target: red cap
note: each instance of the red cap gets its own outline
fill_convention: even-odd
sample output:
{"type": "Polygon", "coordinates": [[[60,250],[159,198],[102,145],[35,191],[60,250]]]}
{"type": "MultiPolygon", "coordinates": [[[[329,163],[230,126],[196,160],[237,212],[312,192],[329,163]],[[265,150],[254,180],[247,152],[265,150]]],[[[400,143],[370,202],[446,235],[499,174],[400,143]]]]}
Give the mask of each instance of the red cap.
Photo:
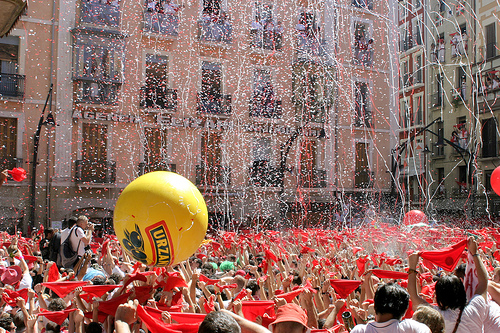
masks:
{"type": "Polygon", "coordinates": [[[305,311],[299,306],[293,303],[288,303],[279,307],[276,314],[276,320],[269,325],[272,325],[283,322],[296,322],[301,324],[307,328],[307,315],[305,311]]]}

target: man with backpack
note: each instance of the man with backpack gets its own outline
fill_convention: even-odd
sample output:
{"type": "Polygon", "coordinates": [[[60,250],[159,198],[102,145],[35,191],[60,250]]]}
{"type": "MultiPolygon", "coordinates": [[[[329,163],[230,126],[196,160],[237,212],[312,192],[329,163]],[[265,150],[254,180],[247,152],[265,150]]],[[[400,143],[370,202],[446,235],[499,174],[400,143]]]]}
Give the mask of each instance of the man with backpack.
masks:
{"type": "Polygon", "coordinates": [[[66,237],[62,236],[61,239],[62,240],[60,253],[61,259],[60,266],[67,268],[73,268],[80,258],[84,255],[86,246],[90,244],[92,238],[92,234],[94,230],[94,225],[89,223],[87,217],[82,215],[78,217],[75,225],[69,229],[66,237]]]}

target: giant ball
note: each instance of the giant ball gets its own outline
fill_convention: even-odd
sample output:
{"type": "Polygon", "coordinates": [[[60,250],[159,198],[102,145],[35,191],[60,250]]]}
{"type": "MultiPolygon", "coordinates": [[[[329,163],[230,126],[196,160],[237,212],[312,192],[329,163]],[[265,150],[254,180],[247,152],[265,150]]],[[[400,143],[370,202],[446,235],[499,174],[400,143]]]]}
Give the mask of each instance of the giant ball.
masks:
{"type": "Polygon", "coordinates": [[[208,224],[208,214],[205,201],[198,189],[186,178],[176,173],[164,171],[155,171],[143,175],[128,184],[118,198],[114,212],[114,227],[116,235],[125,251],[134,259],[148,265],[163,267],[176,264],[190,257],[198,248],[205,236],[208,224]]]}

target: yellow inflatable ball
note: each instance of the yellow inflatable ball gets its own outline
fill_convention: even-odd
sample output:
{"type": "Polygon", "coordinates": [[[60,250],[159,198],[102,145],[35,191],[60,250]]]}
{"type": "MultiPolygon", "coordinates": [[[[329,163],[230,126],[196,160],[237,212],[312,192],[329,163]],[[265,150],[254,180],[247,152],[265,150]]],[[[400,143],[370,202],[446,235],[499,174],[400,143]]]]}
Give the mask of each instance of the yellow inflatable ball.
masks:
{"type": "Polygon", "coordinates": [[[114,212],[114,226],[115,232],[123,248],[132,258],[145,264],[162,267],[176,264],[190,257],[197,249],[205,237],[208,224],[208,215],[205,201],[198,189],[187,179],[176,173],[164,171],[155,171],[141,176],[127,185],[117,200],[114,212]]]}

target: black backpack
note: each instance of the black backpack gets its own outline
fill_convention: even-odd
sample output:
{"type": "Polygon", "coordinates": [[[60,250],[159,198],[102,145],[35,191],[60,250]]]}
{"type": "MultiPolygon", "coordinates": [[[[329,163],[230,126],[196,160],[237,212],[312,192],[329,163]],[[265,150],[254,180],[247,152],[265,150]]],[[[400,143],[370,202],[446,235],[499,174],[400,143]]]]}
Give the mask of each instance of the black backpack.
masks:
{"type": "MultiPolygon", "coordinates": [[[[74,250],[72,246],[70,241],[72,233],[75,232],[75,235],[78,227],[73,227],[75,228],[72,228],[68,236],[65,240],[61,245],[61,247],[62,247],[60,252],[61,256],[60,265],[61,266],[65,268],[73,268],[79,259],[78,252],[74,250]]],[[[80,245],[81,239],[80,239],[77,246],[77,251],[80,245]]]]}

